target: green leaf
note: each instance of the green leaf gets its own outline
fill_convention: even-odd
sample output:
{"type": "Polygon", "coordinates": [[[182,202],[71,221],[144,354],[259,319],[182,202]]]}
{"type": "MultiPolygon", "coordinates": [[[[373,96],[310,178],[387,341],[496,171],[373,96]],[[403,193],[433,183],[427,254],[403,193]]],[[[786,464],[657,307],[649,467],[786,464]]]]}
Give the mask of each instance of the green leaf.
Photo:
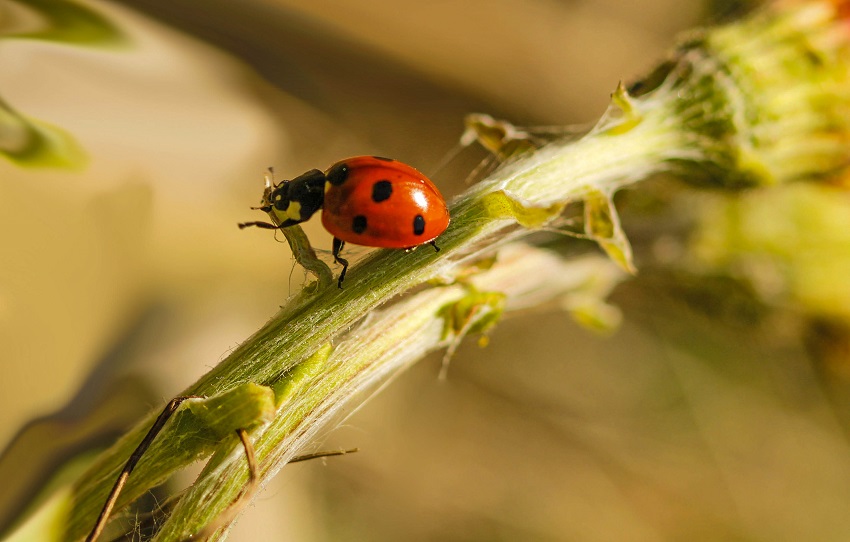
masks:
{"type": "Polygon", "coordinates": [[[57,491],[50,499],[43,503],[39,509],[7,537],[2,542],[60,542],[64,540],[65,524],[73,506],[72,493],[69,486],[57,491]]]}
{"type": "Polygon", "coordinates": [[[28,31],[10,31],[8,20],[5,29],[0,25],[0,38],[32,39],[59,42],[76,45],[95,46],[115,46],[127,43],[127,37],[110,21],[96,11],[84,5],[67,0],[28,0],[24,2],[18,1],[18,3],[35,12],[45,21],[34,30],[28,31]]]}
{"type": "Polygon", "coordinates": [[[584,202],[585,224],[585,231],[588,236],[595,240],[612,259],[616,263],[626,271],[632,274],[636,274],[631,246],[621,226],[618,214],[609,195],[597,190],[589,190],[584,202]]]}
{"type": "Polygon", "coordinates": [[[80,169],[87,161],[86,155],[74,138],[63,130],[42,121],[28,118],[13,109],[0,98],[0,153],[12,162],[22,167],[47,167],[71,169],[80,169]]]}

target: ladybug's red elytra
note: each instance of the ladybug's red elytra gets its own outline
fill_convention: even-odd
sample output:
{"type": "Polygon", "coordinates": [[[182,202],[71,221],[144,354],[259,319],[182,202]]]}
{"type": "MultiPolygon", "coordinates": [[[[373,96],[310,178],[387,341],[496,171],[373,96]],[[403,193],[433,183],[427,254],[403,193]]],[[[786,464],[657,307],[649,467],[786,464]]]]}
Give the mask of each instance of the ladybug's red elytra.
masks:
{"type": "Polygon", "coordinates": [[[267,186],[260,209],[268,213],[274,223],[250,222],[239,224],[240,228],[252,226],[268,229],[282,229],[305,221],[322,208],[322,224],[333,236],[333,260],[343,266],[337,284],[341,288],[349,262],[339,256],[345,242],[372,247],[407,249],[424,244],[430,244],[439,251],[434,240],[448,227],[450,218],[446,203],[436,186],[424,175],[413,167],[392,159],[373,156],[357,156],[335,163],[324,172],[313,169],[291,180],[267,186]]]}

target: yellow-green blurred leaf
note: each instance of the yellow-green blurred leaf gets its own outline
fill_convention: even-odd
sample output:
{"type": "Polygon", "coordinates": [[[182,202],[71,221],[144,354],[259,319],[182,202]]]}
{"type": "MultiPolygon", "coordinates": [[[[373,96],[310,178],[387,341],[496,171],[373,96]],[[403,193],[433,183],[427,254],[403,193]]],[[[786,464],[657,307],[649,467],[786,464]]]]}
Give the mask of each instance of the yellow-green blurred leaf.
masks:
{"type": "Polygon", "coordinates": [[[24,523],[17,529],[4,539],[4,542],[46,542],[59,541],[63,540],[65,522],[72,507],[72,494],[69,487],[58,491],[48,500],[24,523]]]}
{"type": "Polygon", "coordinates": [[[15,111],[0,99],[0,154],[21,167],[49,167],[79,169],[86,163],[86,155],[74,138],[64,130],[40,121],[29,119],[15,111]]]}
{"type": "Polygon", "coordinates": [[[636,273],[633,261],[631,245],[621,227],[619,218],[610,196],[599,191],[591,190],[584,199],[585,221],[585,233],[596,241],[615,262],[626,271],[632,274],[636,273]]]}
{"type": "MultiPolygon", "coordinates": [[[[0,37],[24,39],[34,39],[61,42],[70,44],[92,46],[113,46],[125,43],[127,38],[119,29],[106,18],[91,8],[75,2],[64,0],[26,0],[18,3],[42,18],[43,22],[33,29],[20,29],[21,24],[13,18],[4,17],[5,21],[0,20],[0,37]]],[[[3,15],[14,14],[14,10],[10,10],[3,15]]]]}

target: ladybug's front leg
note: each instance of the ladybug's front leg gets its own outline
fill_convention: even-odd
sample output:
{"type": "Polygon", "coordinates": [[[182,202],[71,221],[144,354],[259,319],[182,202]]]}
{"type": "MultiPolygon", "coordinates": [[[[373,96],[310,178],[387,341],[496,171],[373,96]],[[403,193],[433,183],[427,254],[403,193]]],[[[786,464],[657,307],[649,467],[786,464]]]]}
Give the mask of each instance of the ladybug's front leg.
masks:
{"type": "Polygon", "coordinates": [[[333,243],[333,248],[332,252],[335,263],[340,263],[343,267],[338,280],[338,286],[341,290],[342,285],[349,263],[347,260],[340,257],[340,252],[344,246],[345,242],[335,237],[334,236],[333,243]]]}
{"type": "Polygon", "coordinates": [[[267,222],[256,221],[252,222],[239,223],[238,226],[241,230],[247,227],[256,227],[264,229],[272,229],[276,230],[281,227],[267,222]]]}

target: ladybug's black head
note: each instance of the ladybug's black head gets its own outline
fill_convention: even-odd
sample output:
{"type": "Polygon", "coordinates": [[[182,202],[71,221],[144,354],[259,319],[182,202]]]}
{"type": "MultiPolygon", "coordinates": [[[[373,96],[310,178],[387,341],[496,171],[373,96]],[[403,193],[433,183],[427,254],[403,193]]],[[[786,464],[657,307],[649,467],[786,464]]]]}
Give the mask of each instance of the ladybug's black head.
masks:
{"type": "Polygon", "coordinates": [[[289,181],[284,181],[277,185],[267,185],[261,209],[269,213],[274,222],[284,227],[306,221],[317,211],[322,207],[324,199],[325,174],[318,170],[311,170],[289,181]]]}
{"type": "Polygon", "coordinates": [[[286,211],[289,205],[289,186],[291,181],[286,180],[273,187],[268,196],[266,205],[271,211],[271,207],[279,211],[286,211]]]}
{"type": "Polygon", "coordinates": [[[311,170],[289,181],[283,181],[277,185],[272,182],[273,172],[269,167],[261,206],[254,208],[268,213],[272,222],[247,222],[239,224],[240,229],[251,226],[260,227],[266,229],[275,229],[288,227],[306,221],[323,206],[326,177],[324,173],[318,170],[311,170]]]}

